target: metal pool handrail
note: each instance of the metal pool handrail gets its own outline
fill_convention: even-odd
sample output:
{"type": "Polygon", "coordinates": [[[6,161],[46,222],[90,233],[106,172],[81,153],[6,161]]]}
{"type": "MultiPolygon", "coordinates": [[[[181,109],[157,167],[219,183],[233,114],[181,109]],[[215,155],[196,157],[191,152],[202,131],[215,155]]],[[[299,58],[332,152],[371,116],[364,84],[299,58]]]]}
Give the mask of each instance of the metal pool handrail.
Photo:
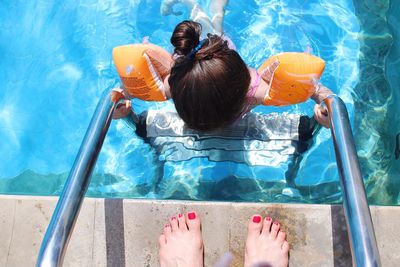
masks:
{"type": "MultiPolygon", "coordinates": [[[[116,104],[110,100],[109,90],[105,90],[97,106],[63,190],[61,194],[42,243],[37,262],[37,267],[62,266],[65,251],[78,215],[83,199],[88,187],[91,175],[109,127],[116,104]]],[[[354,266],[359,267],[381,266],[375,236],[360,169],[346,108],[342,100],[337,95],[333,95],[324,100],[328,110],[337,163],[339,171],[343,202],[349,234],[354,266]]]]}
{"type": "Polygon", "coordinates": [[[323,101],[328,109],[331,130],[339,173],[341,186],[343,203],[347,225],[353,261],[353,265],[359,267],[364,267],[381,266],[379,252],[377,246],[373,225],[364,187],[358,159],[349,120],[348,113],[343,101],[337,95],[331,95],[323,101]]]}
{"type": "Polygon", "coordinates": [[[116,105],[111,99],[109,95],[110,91],[106,90],[103,94],[98,104],[81,145],[79,151],[58,201],[42,243],[36,266],[39,267],[45,267],[62,266],[66,248],[79,213],[79,211],[89,184],[91,174],[96,162],[113,116],[112,115],[116,105]]]}

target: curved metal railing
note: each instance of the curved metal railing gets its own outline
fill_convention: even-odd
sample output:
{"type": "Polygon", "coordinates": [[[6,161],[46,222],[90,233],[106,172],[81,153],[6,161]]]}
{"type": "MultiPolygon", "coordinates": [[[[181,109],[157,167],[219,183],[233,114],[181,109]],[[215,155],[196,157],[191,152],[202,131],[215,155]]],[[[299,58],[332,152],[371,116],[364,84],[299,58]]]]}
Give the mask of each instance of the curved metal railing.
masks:
{"type": "MultiPolygon", "coordinates": [[[[337,163],[339,171],[342,194],[354,265],[360,267],[380,266],[380,259],[373,227],[362,178],[346,107],[341,99],[335,95],[333,95],[324,100],[328,110],[337,163]]],[[[37,262],[37,267],[62,266],[64,254],[79,212],[84,196],[89,184],[91,174],[96,162],[111,121],[116,104],[110,100],[108,89],[103,95],[98,104],[64,188],[61,194],[42,243],[37,262]]]]}
{"type": "Polygon", "coordinates": [[[97,106],[78,153],[62,192],[60,196],[43,240],[36,265],[38,267],[45,267],[62,266],[64,255],[82,203],[89,184],[91,174],[96,162],[104,140],[108,130],[116,104],[111,101],[110,91],[106,90],[103,95],[97,106]]]}
{"type": "Polygon", "coordinates": [[[337,95],[331,95],[323,101],[328,109],[331,130],[335,151],[337,164],[339,172],[343,203],[347,225],[353,261],[353,265],[359,267],[364,267],[381,266],[374,230],[361,173],[348,115],[344,102],[337,95]]]}

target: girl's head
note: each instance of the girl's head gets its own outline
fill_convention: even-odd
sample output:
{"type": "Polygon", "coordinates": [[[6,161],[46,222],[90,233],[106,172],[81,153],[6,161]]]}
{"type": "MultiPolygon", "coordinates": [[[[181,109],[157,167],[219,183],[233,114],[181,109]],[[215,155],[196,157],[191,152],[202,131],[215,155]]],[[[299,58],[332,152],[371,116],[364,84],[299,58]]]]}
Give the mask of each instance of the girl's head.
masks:
{"type": "Polygon", "coordinates": [[[183,21],[177,25],[171,38],[171,42],[174,46],[175,63],[171,70],[169,81],[171,95],[174,101],[177,112],[180,116],[190,128],[203,131],[216,129],[234,122],[239,117],[243,110],[246,102],[246,96],[250,83],[250,74],[246,65],[237,52],[228,47],[227,41],[216,35],[208,34],[208,37],[197,53],[193,53],[194,48],[199,44],[201,32],[201,24],[191,21],[183,21]]]}

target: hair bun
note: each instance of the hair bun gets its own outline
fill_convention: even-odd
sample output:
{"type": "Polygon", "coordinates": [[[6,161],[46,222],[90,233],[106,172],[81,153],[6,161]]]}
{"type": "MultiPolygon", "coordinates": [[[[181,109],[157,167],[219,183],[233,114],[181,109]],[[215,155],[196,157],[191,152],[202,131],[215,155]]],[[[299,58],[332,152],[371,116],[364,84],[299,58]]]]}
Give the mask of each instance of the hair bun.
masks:
{"type": "Polygon", "coordinates": [[[171,43],[175,48],[174,53],[178,55],[187,55],[195,48],[199,41],[201,34],[201,24],[197,23],[197,22],[185,20],[177,25],[175,28],[171,38],[171,43]]]}

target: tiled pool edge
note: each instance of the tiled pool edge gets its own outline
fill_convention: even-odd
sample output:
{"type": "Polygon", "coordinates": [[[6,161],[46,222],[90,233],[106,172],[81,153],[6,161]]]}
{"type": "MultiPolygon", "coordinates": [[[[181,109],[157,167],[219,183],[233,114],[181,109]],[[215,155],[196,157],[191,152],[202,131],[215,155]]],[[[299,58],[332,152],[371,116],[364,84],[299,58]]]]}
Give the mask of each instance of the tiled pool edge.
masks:
{"type": "MultiPolygon", "coordinates": [[[[225,251],[232,251],[235,259],[232,266],[242,266],[247,221],[250,215],[256,213],[267,214],[280,221],[288,235],[288,239],[291,244],[291,253],[290,262],[291,266],[350,266],[351,262],[345,225],[343,225],[343,211],[340,206],[322,205],[284,204],[213,202],[170,201],[86,198],[83,205],[66,253],[64,266],[158,266],[158,258],[157,239],[170,215],[195,209],[202,218],[206,266],[211,266],[225,251]]],[[[0,195],[0,266],[33,266],[45,231],[58,198],[54,197],[8,196],[0,195]]],[[[384,207],[372,206],[371,210],[383,266],[397,266],[400,261],[400,257],[397,253],[400,242],[400,229],[397,225],[400,220],[400,207],[384,207]]]]}

